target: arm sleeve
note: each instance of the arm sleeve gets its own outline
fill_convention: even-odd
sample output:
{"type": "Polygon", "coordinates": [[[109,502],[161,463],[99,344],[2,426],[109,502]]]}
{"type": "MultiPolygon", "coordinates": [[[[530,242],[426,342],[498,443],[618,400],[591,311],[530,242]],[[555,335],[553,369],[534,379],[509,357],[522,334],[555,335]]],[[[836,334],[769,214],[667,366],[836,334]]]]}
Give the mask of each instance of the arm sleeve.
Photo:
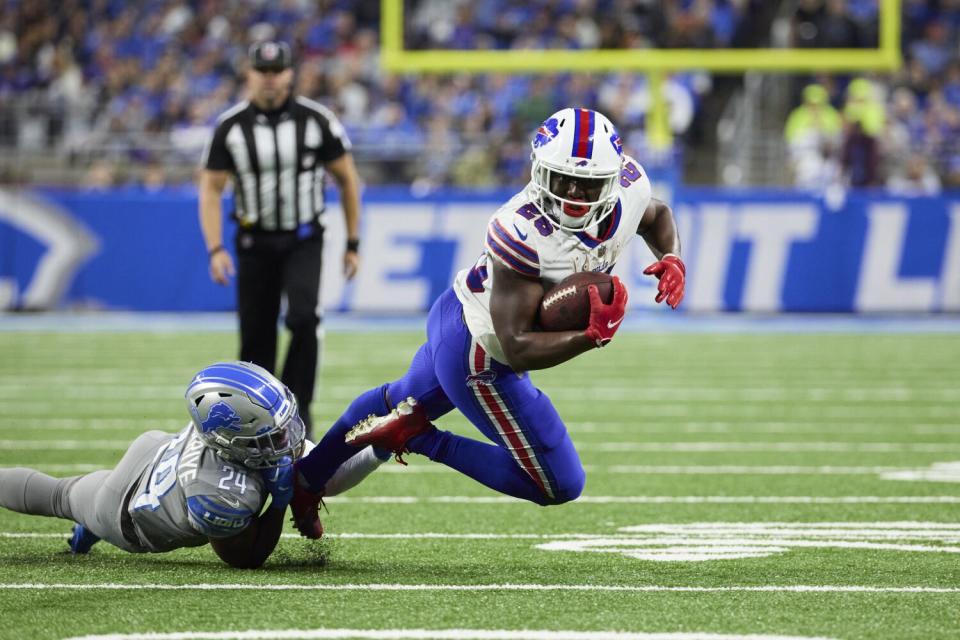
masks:
{"type": "Polygon", "coordinates": [[[197,532],[212,538],[232,537],[244,530],[252,521],[256,512],[241,502],[238,509],[226,504],[223,499],[215,495],[195,495],[187,498],[187,513],[190,524],[197,532]]]}
{"type": "Polygon", "coordinates": [[[226,139],[228,131],[230,127],[224,123],[220,123],[216,128],[204,151],[202,162],[204,168],[210,170],[219,171],[234,170],[234,165],[233,159],[226,145],[226,139]]]}
{"type": "Polygon", "coordinates": [[[322,133],[322,144],[317,154],[320,161],[325,163],[333,161],[343,156],[351,150],[352,144],[343,126],[337,118],[331,114],[326,118],[319,118],[319,122],[322,133]]]}
{"type": "Polygon", "coordinates": [[[527,220],[519,217],[514,217],[513,221],[506,221],[503,217],[498,215],[493,218],[488,225],[485,246],[487,253],[494,259],[510,269],[526,276],[536,278],[540,277],[540,263],[538,253],[532,240],[537,232],[532,229],[527,220]]]}

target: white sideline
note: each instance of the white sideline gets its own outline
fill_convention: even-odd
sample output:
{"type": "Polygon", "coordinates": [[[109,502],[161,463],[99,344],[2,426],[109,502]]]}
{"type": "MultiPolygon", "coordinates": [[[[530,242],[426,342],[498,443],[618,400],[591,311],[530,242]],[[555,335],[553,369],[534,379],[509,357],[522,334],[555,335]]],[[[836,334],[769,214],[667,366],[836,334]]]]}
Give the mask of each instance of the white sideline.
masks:
{"type": "MultiPolygon", "coordinates": [[[[960,504],[960,495],[922,496],[710,496],[689,496],[582,496],[575,501],[579,504],[814,504],[818,505],[831,504],[960,504]]],[[[483,504],[504,505],[508,504],[525,505],[530,504],[520,499],[507,496],[366,496],[362,497],[336,496],[330,499],[330,503],[345,504],[355,503],[363,504],[403,505],[428,503],[433,504],[483,504]]]]}
{"type": "MultiPolygon", "coordinates": [[[[582,496],[576,500],[577,504],[796,504],[823,505],[882,504],[914,504],[935,505],[960,504],[960,495],[886,496],[766,496],[740,495],[736,496],[716,495],[686,495],[682,496],[582,496]]],[[[527,501],[503,495],[484,496],[336,496],[329,499],[330,504],[372,504],[396,506],[404,506],[412,504],[459,504],[482,505],[530,505],[527,501]]]]}
{"type": "Polygon", "coordinates": [[[497,591],[586,591],[609,592],[679,592],[702,593],[754,592],[817,593],[940,593],[947,594],[960,593],[960,587],[943,587],[911,586],[905,587],[853,585],[762,585],[709,587],[658,585],[580,585],[558,584],[467,584],[455,585],[433,584],[358,584],[354,583],[336,584],[218,584],[210,583],[176,584],[141,583],[128,584],[114,583],[0,583],[0,590],[82,590],[131,591],[328,591],[354,590],[359,591],[453,591],[462,592],[497,591]]]}
{"type": "MultiPolygon", "coordinates": [[[[868,434],[879,435],[884,431],[894,430],[898,434],[941,435],[960,435],[960,423],[933,423],[885,424],[878,419],[870,422],[855,422],[851,421],[833,422],[803,420],[789,421],[781,419],[773,420],[765,417],[759,420],[743,418],[736,421],[721,420],[668,422],[620,421],[589,422],[571,421],[564,422],[571,433],[627,433],[632,434],[669,433],[694,433],[709,434],[726,433],[749,434],[796,433],[834,435],[839,432],[846,434],[868,434]]],[[[27,432],[38,430],[88,431],[127,431],[132,436],[139,432],[140,421],[130,418],[65,418],[61,417],[39,418],[29,418],[19,417],[16,422],[27,432]]],[[[148,427],[163,430],[177,430],[186,424],[186,420],[174,419],[152,419],[148,427]]]]}
{"type": "MultiPolygon", "coordinates": [[[[578,446],[578,450],[603,453],[642,452],[697,452],[701,453],[718,452],[776,452],[780,453],[799,452],[850,452],[873,453],[904,453],[908,452],[941,453],[960,451],[960,443],[954,442],[927,443],[905,442],[859,442],[837,441],[774,442],[738,441],[681,441],[661,442],[617,441],[616,442],[584,443],[578,446]]],[[[131,444],[129,439],[115,439],[63,440],[58,439],[36,440],[2,439],[0,443],[0,449],[9,451],[22,450],[124,450],[131,444]]]]}
{"type": "MultiPolygon", "coordinates": [[[[893,474],[898,477],[923,479],[920,475],[931,471],[913,466],[772,465],[583,465],[584,471],[595,474],[640,475],[870,475],[893,474]]],[[[440,464],[414,463],[408,466],[384,465],[378,469],[377,474],[455,474],[455,470],[440,464]]],[[[31,463],[29,468],[48,473],[85,473],[110,468],[102,464],[88,463],[62,463],[36,464],[31,463]]],[[[10,468],[6,465],[0,465],[0,469],[10,468]]],[[[939,477],[946,477],[941,473],[939,477]]]]}
{"type": "MultiPolygon", "coordinates": [[[[804,538],[843,540],[876,539],[924,539],[937,538],[944,542],[960,542],[960,523],[943,522],[893,521],[871,522],[813,522],[805,523],[768,521],[762,522],[734,522],[719,521],[681,524],[651,524],[621,527],[611,533],[457,533],[435,532],[387,533],[352,532],[325,533],[325,538],[359,540],[414,540],[418,539],[441,540],[595,540],[600,541],[621,540],[632,543],[639,533],[647,537],[669,535],[674,540],[698,542],[707,537],[738,535],[753,539],[774,537],[791,539],[804,538]]],[[[66,539],[68,533],[26,532],[0,532],[0,539],[66,539]]],[[[286,533],[280,536],[287,539],[302,539],[298,534],[286,533]]],[[[939,551],[945,547],[934,547],[939,551]]]]}
{"type": "Polygon", "coordinates": [[[829,640],[820,637],[742,634],[732,634],[697,632],[657,633],[602,631],[495,630],[461,629],[315,629],[311,630],[261,630],[210,632],[188,632],[116,634],[77,636],[66,640],[314,640],[344,640],[351,639],[374,640],[829,640]]]}

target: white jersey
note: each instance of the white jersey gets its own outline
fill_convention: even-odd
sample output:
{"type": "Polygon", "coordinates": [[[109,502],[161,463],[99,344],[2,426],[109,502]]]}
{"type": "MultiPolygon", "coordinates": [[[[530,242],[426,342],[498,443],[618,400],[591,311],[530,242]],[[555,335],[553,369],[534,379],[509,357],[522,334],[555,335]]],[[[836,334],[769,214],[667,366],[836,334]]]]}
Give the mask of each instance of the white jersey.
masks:
{"type": "Polygon", "coordinates": [[[601,236],[597,225],[572,233],[560,230],[547,219],[537,206],[537,191],[532,182],[499,209],[492,217],[488,226],[484,253],[474,266],[458,272],[454,284],[454,290],[464,309],[465,321],[472,335],[496,361],[507,362],[495,333],[490,313],[490,292],[493,286],[492,259],[524,276],[540,278],[547,288],[576,272],[587,271],[610,272],[627,245],[636,235],[642,217],[651,199],[651,184],[641,166],[626,155],[619,183],[619,198],[601,236]]]}

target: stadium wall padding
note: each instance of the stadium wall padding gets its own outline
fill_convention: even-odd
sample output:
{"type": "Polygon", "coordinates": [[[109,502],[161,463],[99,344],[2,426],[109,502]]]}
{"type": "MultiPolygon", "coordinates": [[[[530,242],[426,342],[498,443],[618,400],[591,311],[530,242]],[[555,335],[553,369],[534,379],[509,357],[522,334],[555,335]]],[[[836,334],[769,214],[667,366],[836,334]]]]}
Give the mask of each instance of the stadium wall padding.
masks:
{"type": "MultiPolygon", "coordinates": [[[[738,191],[676,187],[670,199],[681,229],[688,282],[683,311],[828,312],[960,312],[960,195],[906,198],[877,193],[849,192],[837,202],[792,191],[738,191]]],[[[59,309],[85,308],[148,311],[218,311],[234,309],[234,287],[219,287],[210,281],[197,219],[197,195],[192,189],[153,191],[0,191],[0,308],[59,309]]],[[[513,193],[509,191],[440,191],[419,198],[402,188],[369,188],[364,195],[361,272],[348,286],[341,277],[343,226],[338,203],[330,203],[322,294],[326,308],[344,311],[381,312],[423,311],[447,287],[458,270],[471,265],[482,250],[485,226],[491,213],[513,193]]],[[[641,273],[653,257],[639,237],[624,254],[614,270],[627,282],[632,307],[664,311],[653,302],[655,282],[641,273]]],[[[228,223],[226,232],[231,239],[235,229],[228,223]]]]}

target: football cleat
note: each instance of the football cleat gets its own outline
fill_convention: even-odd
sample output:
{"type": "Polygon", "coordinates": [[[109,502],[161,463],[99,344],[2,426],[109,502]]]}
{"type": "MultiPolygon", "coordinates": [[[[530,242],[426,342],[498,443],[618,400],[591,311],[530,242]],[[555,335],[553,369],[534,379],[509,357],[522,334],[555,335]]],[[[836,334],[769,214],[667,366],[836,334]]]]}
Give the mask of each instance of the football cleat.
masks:
{"type": "Polygon", "coordinates": [[[95,543],[99,542],[100,538],[94,534],[81,524],[78,523],[73,526],[71,537],[67,540],[71,551],[74,555],[81,554],[87,554],[95,543]]]}
{"type": "Polygon", "coordinates": [[[293,495],[290,505],[292,516],[292,521],[302,537],[310,539],[318,539],[322,537],[324,531],[322,523],[319,517],[319,508],[323,503],[321,494],[315,494],[310,492],[297,481],[295,481],[293,495]]]}
{"type": "Polygon", "coordinates": [[[406,444],[411,438],[436,428],[427,419],[424,407],[411,397],[407,399],[398,403],[397,407],[385,416],[370,415],[349,430],[345,436],[345,443],[359,447],[370,445],[394,452],[397,461],[403,464],[407,464],[401,456],[408,451],[406,444]]]}

